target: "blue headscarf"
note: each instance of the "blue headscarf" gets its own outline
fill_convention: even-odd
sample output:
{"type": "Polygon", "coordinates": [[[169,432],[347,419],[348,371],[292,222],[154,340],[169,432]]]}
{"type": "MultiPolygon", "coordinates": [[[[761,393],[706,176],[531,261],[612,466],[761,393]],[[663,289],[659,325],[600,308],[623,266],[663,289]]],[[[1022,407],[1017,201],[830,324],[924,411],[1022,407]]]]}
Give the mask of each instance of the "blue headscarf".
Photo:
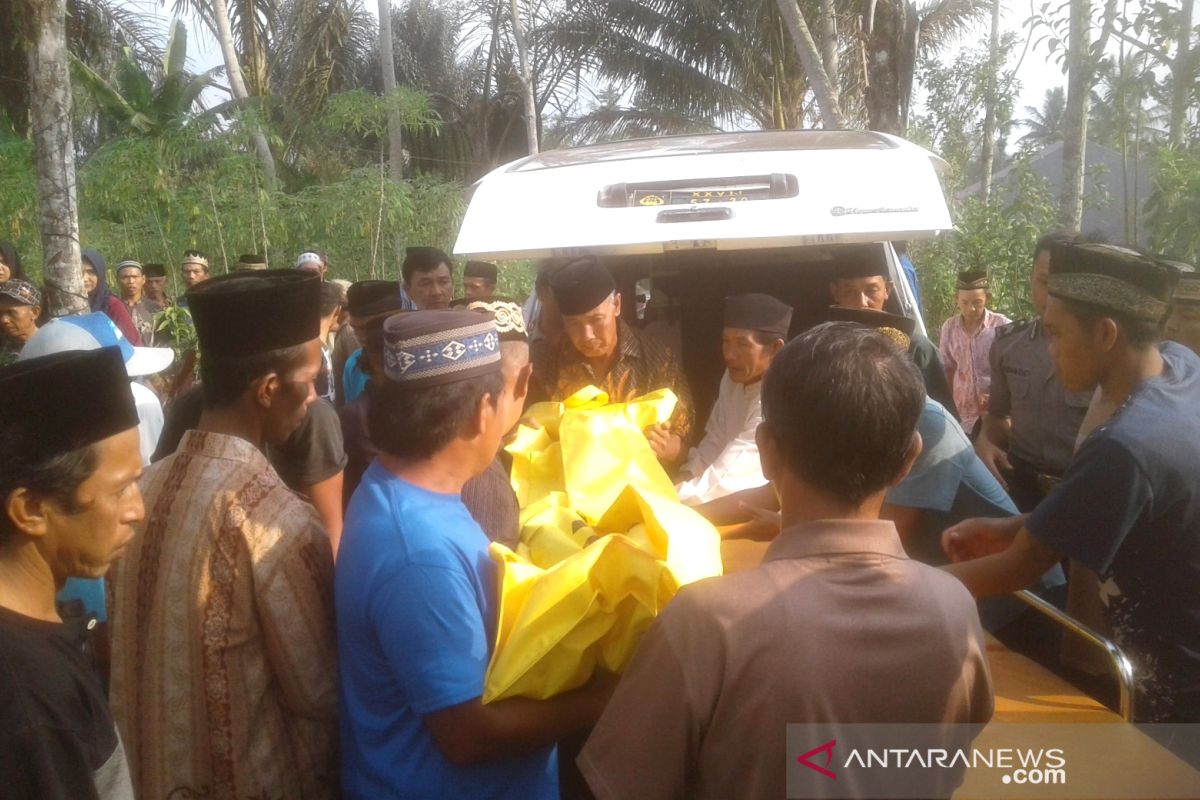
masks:
{"type": "Polygon", "coordinates": [[[94,312],[98,311],[107,313],[107,299],[110,294],[107,285],[107,268],[104,260],[97,250],[83,249],[81,253],[81,259],[90,262],[97,276],[97,286],[88,296],[90,310],[94,312]]]}

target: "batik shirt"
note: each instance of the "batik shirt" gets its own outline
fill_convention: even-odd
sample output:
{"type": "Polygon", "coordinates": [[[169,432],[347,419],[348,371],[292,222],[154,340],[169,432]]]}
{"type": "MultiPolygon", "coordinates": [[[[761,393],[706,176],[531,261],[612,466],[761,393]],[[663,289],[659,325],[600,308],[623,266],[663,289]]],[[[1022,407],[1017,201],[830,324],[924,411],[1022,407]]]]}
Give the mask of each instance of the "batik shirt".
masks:
{"type": "Polygon", "coordinates": [[[333,624],[331,547],[315,510],[286,487],[259,450],[244,439],[192,430],[185,434],[176,453],[148,467],[141,481],[147,516],[114,574],[112,707],[126,745],[138,797],[321,798],[336,796],[336,672],[333,624]]]}
{"type": "Polygon", "coordinates": [[[614,362],[605,375],[597,375],[585,358],[581,356],[567,337],[563,335],[544,384],[552,389],[553,399],[560,401],[591,384],[607,393],[611,402],[624,402],[660,389],[671,389],[679,401],[670,422],[670,430],[688,442],[694,419],[694,410],[690,392],[676,358],[666,347],[642,336],[622,320],[618,320],[617,354],[614,362]]]}
{"type": "Polygon", "coordinates": [[[977,422],[987,410],[991,379],[989,355],[995,336],[995,329],[1011,322],[1006,316],[985,309],[981,327],[974,333],[967,332],[961,315],[956,315],[945,322],[942,328],[939,347],[945,367],[954,370],[952,393],[964,430],[970,433],[977,422]]]}
{"type": "Polygon", "coordinates": [[[135,303],[124,301],[130,316],[143,344],[147,346],[154,346],[156,335],[154,321],[155,316],[164,309],[161,305],[143,296],[141,300],[135,303]]]}

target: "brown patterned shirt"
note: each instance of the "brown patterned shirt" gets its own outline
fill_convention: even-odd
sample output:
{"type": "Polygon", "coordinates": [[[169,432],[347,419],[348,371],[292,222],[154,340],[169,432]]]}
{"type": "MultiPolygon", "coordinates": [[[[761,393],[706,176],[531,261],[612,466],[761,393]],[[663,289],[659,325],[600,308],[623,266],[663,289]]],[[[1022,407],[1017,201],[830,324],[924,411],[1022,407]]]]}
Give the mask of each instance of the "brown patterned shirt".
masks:
{"type": "Polygon", "coordinates": [[[313,508],[286,488],[261,452],[244,439],[192,430],[185,434],[176,453],[148,467],[141,481],[147,517],[113,574],[112,708],[126,746],[138,797],[253,797],[322,798],[336,796],[336,673],[332,597],[332,559],[329,541],[313,508]]]}
{"type": "Polygon", "coordinates": [[[552,373],[544,383],[551,388],[553,400],[560,401],[589,385],[593,385],[607,393],[612,402],[626,402],[636,397],[664,388],[672,390],[678,398],[676,409],[670,421],[670,429],[688,443],[694,420],[694,409],[689,388],[673,353],[661,344],[643,336],[622,320],[618,319],[617,358],[605,375],[597,376],[586,359],[581,356],[567,337],[562,337],[550,368],[552,373]]]}

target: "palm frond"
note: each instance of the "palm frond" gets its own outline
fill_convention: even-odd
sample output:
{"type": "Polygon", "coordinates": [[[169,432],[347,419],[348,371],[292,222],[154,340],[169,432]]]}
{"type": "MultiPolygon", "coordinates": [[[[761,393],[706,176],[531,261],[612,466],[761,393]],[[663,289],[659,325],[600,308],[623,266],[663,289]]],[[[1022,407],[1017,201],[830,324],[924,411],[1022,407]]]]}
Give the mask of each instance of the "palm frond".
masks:
{"type": "Polygon", "coordinates": [[[940,49],[952,43],[984,20],[990,12],[992,0],[925,0],[916,4],[917,13],[921,21],[920,36],[918,44],[920,51],[924,53],[940,49]]]}

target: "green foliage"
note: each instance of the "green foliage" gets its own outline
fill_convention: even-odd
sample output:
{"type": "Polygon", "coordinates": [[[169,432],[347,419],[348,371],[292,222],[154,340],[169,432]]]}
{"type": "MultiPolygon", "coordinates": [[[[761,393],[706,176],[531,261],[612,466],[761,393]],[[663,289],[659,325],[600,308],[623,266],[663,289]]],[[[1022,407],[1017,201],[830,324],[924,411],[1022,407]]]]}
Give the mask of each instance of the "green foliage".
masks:
{"type": "Polygon", "coordinates": [[[930,242],[914,245],[911,258],[918,269],[927,327],[936,332],[945,320],[957,313],[955,302],[955,279],[958,271],[984,269],[991,273],[993,297],[989,307],[1014,319],[1025,318],[1033,314],[1029,293],[1028,279],[1033,249],[1039,237],[1055,228],[1057,204],[1046,182],[1021,163],[1013,169],[1009,193],[997,195],[988,205],[975,198],[968,199],[955,214],[956,231],[930,242]]]}
{"type": "MultiPolygon", "coordinates": [[[[209,138],[198,138],[185,131],[163,131],[155,137],[131,134],[112,139],[77,171],[82,245],[98,249],[110,263],[130,257],[176,265],[185,249],[199,249],[209,257],[215,275],[229,271],[240,253],[263,252],[273,267],[290,266],[297,253],[315,248],[328,255],[332,277],[355,279],[399,277],[398,245],[425,244],[451,249],[464,207],[464,186],[420,175],[397,185],[389,180],[376,152],[373,166],[332,168],[324,179],[291,192],[267,191],[251,149],[247,146],[244,125],[235,125],[209,138]]],[[[37,231],[32,147],[23,140],[0,139],[0,219],[8,223],[3,238],[12,238],[35,275],[41,260],[37,231]]],[[[386,118],[390,102],[370,97],[333,98],[338,123],[367,126],[386,118]]],[[[170,269],[173,295],[181,291],[176,270],[170,269]]],[[[414,112],[404,119],[420,124],[433,125],[414,112]]],[[[420,107],[419,101],[408,97],[409,107],[420,107]]],[[[337,127],[329,122],[331,138],[337,127]]]]}
{"type": "Polygon", "coordinates": [[[169,341],[175,353],[176,364],[182,364],[187,354],[197,350],[198,341],[196,331],[190,314],[186,309],[176,306],[169,306],[156,314],[152,323],[155,331],[163,333],[165,339],[169,341]]]}
{"type": "Polygon", "coordinates": [[[34,167],[34,148],[32,142],[5,134],[0,129],[0,237],[14,242],[26,265],[34,263],[25,255],[39,242],[36,178],[34,167]]]}
{"type": "Polygon", "coordinates": [[[1163,148],[1158,155],[1154,190],[1146,204],[1146,214],[1151,233],[1149,242],[1154,250],[1194,264],[1200,263],[1200,153],[1163,148]]]}
{"type": "MultiPolygon", "coordinates": [[[[914,115],[908,136],[940,154],[952,167],[946,183],[953,191],[979,180],[983,122],[990,92],[990,76],[997,68],[993,66],[988,46],[985,42],[974,49],[964,47],[951,62],[944,63],[935,56],[927,56],[921,60],[917,73],[918,80],[926,92],[924,113],[914,115]]],[[[1017,43],[1015,37],[1009,33],[1000,41],[999,72],[996,78],[996,129],[999,142],[996,152],[999,157],[1003,155],[1005,137],[1013,125],[1013,105],[1020,87],[1012,70],[1003,67],[1009,60],[1017,43]]]]}

